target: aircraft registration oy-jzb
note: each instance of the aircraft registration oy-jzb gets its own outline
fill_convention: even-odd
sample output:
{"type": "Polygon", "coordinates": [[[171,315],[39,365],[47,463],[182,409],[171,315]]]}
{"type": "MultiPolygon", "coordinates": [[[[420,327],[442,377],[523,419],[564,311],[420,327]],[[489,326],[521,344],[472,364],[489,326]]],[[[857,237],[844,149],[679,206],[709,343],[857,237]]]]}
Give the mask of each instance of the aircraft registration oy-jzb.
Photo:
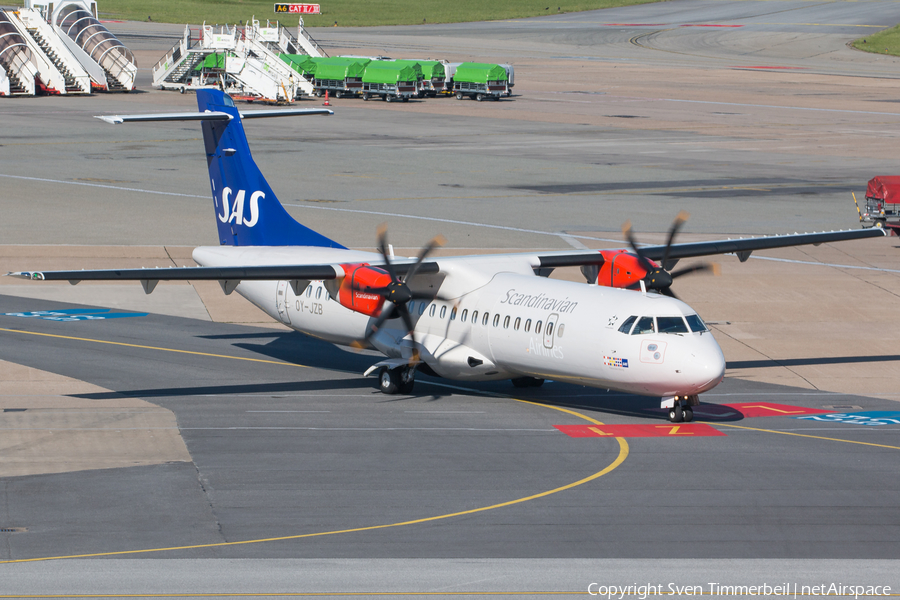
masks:
{"type": "Polygon", "coordinates": [[[149,294],[160,280],[217,280],[226,294],[236,291],[264,311],[294,329],[334,343],[375,348],[387,356],[365,373],[378,372],[380,389],[387,394],[412,392],[416,372],[462,381],[512,380],[515,386],[539,386],[545,378],[660,398],[672,422],[691,421],[699,394],[714,388],[724,378],[725,362],[722,351],[697,313],[669,290],[675,277],[714,268],[706,263],[671,271],[678,259],[732,253],[744,261],[755,250],[883,236],[881,229],[850,230],[680,244],[672,242],[685,217],[681,216],[672,224],[666,245],[638,247],[627,225],[628,249],[561,251],[443,257],[430,257],[442,240],[432,239],[415,258],[398,258],[389,253],[385,229],[379,231],[379,253],[351,250],[295,221],[283,208],[252,158],[242,124],[245,119],[279,116],[333,114],[328,109],[277,109],[240,112],[229,96],[217,90],[199,90],[199,113],[103,116],[108,123],[201,120],[220,246],[195,248],[192,255],[199,267],[183,268],[22,272],[14,274],[34,280],[139,280],[149,294]],[[553,268],[579,265],[587,284],[548,278],[553,268]]]}

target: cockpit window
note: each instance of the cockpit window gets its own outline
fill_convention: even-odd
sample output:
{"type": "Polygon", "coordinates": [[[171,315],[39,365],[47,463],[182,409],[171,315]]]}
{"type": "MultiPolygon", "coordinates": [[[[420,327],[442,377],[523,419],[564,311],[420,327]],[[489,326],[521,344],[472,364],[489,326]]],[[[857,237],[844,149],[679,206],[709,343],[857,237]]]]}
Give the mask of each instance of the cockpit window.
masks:
{"type": "Polygon", "coordinates": [[[708,331],[708,329],[700,317],[696,314],[692,314],[685,317],[690,328],[694,332],[704,332],[708,331]]]}
{"type": "Polygon", "coordinates": [[[637,316],[631,316],[625,320],[619,328],[618,331],[627,334],[629,333],[634,322],[637,318],[637,316]]]}
{"type": "Polygon", "coordinates": [[[632,335],[639,335],[644,334],[655,333],[655,330],[653,317],[641,317],[638,321],[631,334],[632,335]]]}
{"type": "Polygon", "coordinates": [[[657,320],[658,329],[659,333],[688,333],[688,329],[683,318],[679,316],[673,316],[665,317],[659,316],[657,320]]]}

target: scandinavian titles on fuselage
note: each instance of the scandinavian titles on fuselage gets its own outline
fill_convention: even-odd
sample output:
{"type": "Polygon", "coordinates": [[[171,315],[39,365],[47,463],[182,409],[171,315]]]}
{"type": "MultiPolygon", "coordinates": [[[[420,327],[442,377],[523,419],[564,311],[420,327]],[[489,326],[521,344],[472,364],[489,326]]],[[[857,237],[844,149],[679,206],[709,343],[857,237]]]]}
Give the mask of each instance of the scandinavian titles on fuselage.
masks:
{"type": "Polygon", "coordinates": [[[506,297],[499,302],[502,304],[507,304],[513,306],[523,306],[529,308],[534,308],[561,313],[572,313],[578,305],[578,301],[570,301],[567,297],[563,299],[558,299],[547,296],[543,293],[536,295],[517,293],[515,288],[506,291],[506,297]]]}
{"type": "Polygon", "coordinates": [[[536,341],[534,337],[529,337],[529,347],[528,352],[533,355],[538,356],[550,357],[558,359],[564,359],[563,351],[561,346],[557,344],[549,348],[544,345],[544,341],[540,339],[536,341]]]}

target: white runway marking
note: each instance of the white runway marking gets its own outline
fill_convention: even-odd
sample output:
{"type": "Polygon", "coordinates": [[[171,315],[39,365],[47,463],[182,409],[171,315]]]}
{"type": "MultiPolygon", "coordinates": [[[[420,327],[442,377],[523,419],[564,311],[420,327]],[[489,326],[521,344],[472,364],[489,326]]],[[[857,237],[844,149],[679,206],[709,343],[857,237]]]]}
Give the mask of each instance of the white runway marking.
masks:
{"type": "Polygon", "coordinates": [[[33,181],[85,186],[119,190],[124,191],[183,197],[198,198],[208,198],[208,196],[203,196],[170,192],[155,191],[136,188],[129,188],[104,184],[61,180],[4,174],[0,173],[0,177],[33,181]]]}
{"type": "Polygon", "coordinates": [[[875,267],[845,265],[829,263],[825,263],[810,261],[803,261],[797,260],[758,256],[751,256],[751,258],[763,260],[809,265],[813,265],[840,268],[866,270],[893,273],[900,273],[900,270],[875,267]]]}

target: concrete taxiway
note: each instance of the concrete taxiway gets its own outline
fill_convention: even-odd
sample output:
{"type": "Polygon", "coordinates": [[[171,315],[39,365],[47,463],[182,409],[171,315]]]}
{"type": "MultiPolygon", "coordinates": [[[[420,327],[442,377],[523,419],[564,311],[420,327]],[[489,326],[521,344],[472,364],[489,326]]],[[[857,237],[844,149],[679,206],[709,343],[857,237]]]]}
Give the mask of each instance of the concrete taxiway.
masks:
{"type": "MultiPolygon", "coordinates": [[[[667,425],[651,400],[550,383],[522,396],[503,384],[465,386],[421,377],[413,396],[383,397],[360,374],[376,359],[293,334],[215,284],[162,284],[148,297],[138,285],[55,285],[0,279],[0,530],[0,561],[91,555],[94,560],[1,564],[0,594],[255,593],[475,593],[585,592],[601,570],[622,586],[657,577],[685,584],[791,582],[857,583],[900,587],[897,468],[900,444],[897,337],[900,288],[897,238],[761,253],[745,263],[722,257],[722,276],[685,278],[674,289],[710,323],[728,361],[727,381],[704,397],[701,421],[723,436],[628,438],[569,438],[554,425],[667,425]],[[885,424],[863,426],[860,413],[876,414],[885,424]],[[272,576],[246,586],[248,571],[272,576]]],[[[410,254],[437,232],[447,236],[449,253],[620,246],[619,225],[630,218],[641,241],[658,242],[680,208],[692,213],[681,240],[857,227],[850,191],[861,193],[871,175],[895,173],[894,149],[900,130],[898,59],[856,52],[846,42],[900,21],[897,3],[684,1],[498,23],[313,31],[329,51],[507,61],[516,65],[515,95],[495,104],[432,99],[400,105],[339,99],[333,117],[252,123],[247,129],[255,158],[288,210],[304,223],[353,247],[372,247],[377,223],[387,221],[396,251],[410,254]]],[[[137,94],[3,100],[0,145],[0,267],[5,270],[190,265],[190,247],[217,241],[199,131],[193,124],[107,126],[93,115],[196,109],[195,97],[150,90],[149,69],[142,69],[137,94]]],[[[111,24],[144,66],[153,64],[181,33],[179,25],[111,24]]]]}

